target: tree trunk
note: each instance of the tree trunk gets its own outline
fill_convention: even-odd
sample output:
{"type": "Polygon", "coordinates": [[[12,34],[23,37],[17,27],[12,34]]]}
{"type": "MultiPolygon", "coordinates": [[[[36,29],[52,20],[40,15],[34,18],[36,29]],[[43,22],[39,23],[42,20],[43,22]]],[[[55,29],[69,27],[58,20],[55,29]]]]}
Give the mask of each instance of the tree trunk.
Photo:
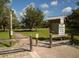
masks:
{"type": "Polygon", "coordinates": [[[32,31],[32,27],[31,28],[30,26],[29,31],[32,31]]]}
{"type": "Polygon", "coordinates": [[[1,28],[3,32],[3,25],[1,25],[1,28]]]}

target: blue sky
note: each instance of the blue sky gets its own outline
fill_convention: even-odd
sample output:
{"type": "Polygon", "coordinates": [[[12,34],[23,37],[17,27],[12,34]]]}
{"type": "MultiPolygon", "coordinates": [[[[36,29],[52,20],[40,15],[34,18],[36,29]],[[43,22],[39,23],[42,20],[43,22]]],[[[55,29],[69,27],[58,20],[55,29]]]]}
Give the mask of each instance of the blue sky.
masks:
{"type": "Polygon", "coordinates": [[[53,16],[58,16],[65,15],[66,13],[66,15],[72,12],[72,8],[73,9],[77,8],[76,3],[78,1],[79,1],[79,0],[17,0],[12,0],[12,7],[16,12],[17,15],[19,16],[19,15],[23,10],[26,6],[27,8],[27,5],[31,4],[35,6],[37,8],[41,9],[44,13],[46,16],[46,17],[53,16]]]}

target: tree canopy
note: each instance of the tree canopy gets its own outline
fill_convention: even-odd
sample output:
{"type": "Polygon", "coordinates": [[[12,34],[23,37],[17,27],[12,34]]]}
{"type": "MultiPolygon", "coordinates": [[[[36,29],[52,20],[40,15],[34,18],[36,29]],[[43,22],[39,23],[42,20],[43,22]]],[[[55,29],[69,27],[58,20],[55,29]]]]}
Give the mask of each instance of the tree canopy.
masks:
{"type": "Polygon", "coordinates": [[[39,26],[37,25],[41,25],[41,23],[43,20],[44,16],[43,12],[39,9],[32,6],[32,5],[28,5],[30,6],[25,9],[25,13],[22,15],[24,16],[22,22],[25,24],[26,28],[32,29],[33,28],[39,26]]]}
{"type": "Polygon", "coordinates": [[[73,35],[75,35],[79,34],[79,9],[75,10],[74,9],[72,14],[68,16],[67,23],[67,28],[69,29],[69,33],[73,35]]]}
{"type": "Polygon", "coordinates": [[[5,28],[8,27],[9,23],[9,17],[10,19],[9,14],[9,9],[7,4],[11,3],[10,2],[10,0],[0,0],[0,28],[3,28],[5,32],[5,28]]]}
{"type": "Polygon", "coordinates": [[[12,23],[13,29],[21,27],[20,26],[19,21],[14,10],[12,10],[12,23]]]}

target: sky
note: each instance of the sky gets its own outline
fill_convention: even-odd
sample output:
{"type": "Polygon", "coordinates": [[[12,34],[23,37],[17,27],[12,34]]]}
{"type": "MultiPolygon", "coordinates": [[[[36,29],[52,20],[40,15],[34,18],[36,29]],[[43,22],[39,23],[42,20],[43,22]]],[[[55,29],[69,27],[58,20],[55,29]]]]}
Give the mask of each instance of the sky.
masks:
{"type": "Polygon", "coordinates": [[[16,0],[12,0],[12,7],[16,12],[17,16],[20,16],[24,9],[25,8],[30,4],[31,4],[37,8],[38,8],[44,12],[45,16],[45,18],[55,16],[60,16],[67,15],[72,13],[72,9],[76,9],[78,6],[76,4],[77,1],[79,1],[79,0],[16,0]]]}

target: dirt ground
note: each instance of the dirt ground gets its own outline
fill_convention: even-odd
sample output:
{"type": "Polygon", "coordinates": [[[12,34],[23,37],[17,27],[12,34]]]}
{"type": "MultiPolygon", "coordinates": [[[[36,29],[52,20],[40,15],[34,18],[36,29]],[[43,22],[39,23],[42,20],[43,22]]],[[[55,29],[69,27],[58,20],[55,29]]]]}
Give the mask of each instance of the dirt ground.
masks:
{"type": "Polygon", "coordinates": [[[36,51],[39,56],[43,58],[79,58],[79,49],[75,48],[71,46],[65,45],[61,45],[59,46],[55,46],[51,48],[40,47],[36,47],[35,46],[34,51],[36,51]]]}
{"type": "MultiPolygon", "coordinates": [[[[79,58],[79,48],[76,48],[72,46],[68,45],[58,45],[56,46],[52,45],[52,48],[48,48],[47,46],[49,45],[42,45],[38,44],[38,46],[35,46],[35,42],[33,39],[33,48],[32,52],[27,51],[19,52],[8,54],[6,54],[0,55],[1,58],[79,58]]],[[[27,45],[25,43],[28,43],[29,40],[21,40],[21,38],[18,44],[20,44],[18,45],[22,44],[21,47],[24,43],[24,46],[27,45]]],[[[18,38],[24,37],[24,36],[19,33],[16,34],[16,36],[20,37],[18,38]]],[[[18,40],[19,40],[20,39],[18,39],[18,40]]]]}

